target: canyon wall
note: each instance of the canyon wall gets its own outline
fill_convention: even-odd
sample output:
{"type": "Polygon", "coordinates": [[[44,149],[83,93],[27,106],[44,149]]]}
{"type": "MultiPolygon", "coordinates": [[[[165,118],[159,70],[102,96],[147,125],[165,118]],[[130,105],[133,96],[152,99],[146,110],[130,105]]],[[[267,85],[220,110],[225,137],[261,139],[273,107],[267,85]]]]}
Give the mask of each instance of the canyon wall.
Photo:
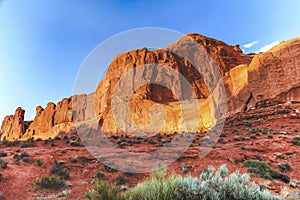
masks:
{"type": "Polygon", "coordinates": [[[167,133],[189,130],[195,131],[210,129],[215,123],[215,111],[219,109],[217,105],[223,88],[226,95],[225,102],[227,109],[227,115],[231,115],[237,112],[245,112],[251,108],[255,108],[257,103],[265,100],[281,102],[300,101],[300,37],[282,43],[265,53],[247,55],[243,54],[238,45],[230,46],[221,41],[196,34],[188,34],[164,49],[152,50],[143,49],[130,51],[116,56],[110,65],[106,74],[94,93],[87,95],[76,95],[69,98],[65,98],[56,104],[48,103],[45,109],[37,106],[35,119],[31,122],[24,121],[24,110],[18,108],[14,115],[5,117],[1,127],[0,139],[14,140],[18,139],[39,138],[45,139],[53,137],[62,132],[68,132],[74,130],[74,121],[82,121],[94,118],[98,120],[102,130],[108,134],[118,134],[139,128],[151,132],[158,130],[167,133]],[[190,45],[190,41],[199,43],[203,51],[195,51],[196,46],[190,45]],[[209,72],[209,67],[216,66],[219,76],[209,72]],[[195,109],[201,109],[201,113],[196,112],[195,109]],[[186,114],[181,112],[184,107],[186,114]],[[80,107],[74,109],[75,105],[80,107]],[[190,85],[191,90],[187,90],[190,85]]]}

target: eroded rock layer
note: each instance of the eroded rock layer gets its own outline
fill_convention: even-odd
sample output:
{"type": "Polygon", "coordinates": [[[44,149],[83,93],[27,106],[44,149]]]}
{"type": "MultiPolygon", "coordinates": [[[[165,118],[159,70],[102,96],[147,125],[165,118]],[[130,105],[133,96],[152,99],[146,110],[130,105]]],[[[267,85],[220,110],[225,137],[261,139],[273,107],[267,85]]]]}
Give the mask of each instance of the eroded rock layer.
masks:
{"type": "Polygon", "coordinates": [[[279,102],[300,101],[300,37],[282,43],[267,52],[256,55],[244,55],[238,45],[232,46],[228,45],[223,42],[196,34],[188,34],[165,49],[153,50],[142,49],[130,51],[119,55],[112,61],[104,78],[99,84],[95,92],[88,95],[76,95],[62,100],[56,104],[49,102],[45,108],[37,107],[35,119],[31,122],[24,121],[24,110],[18,108],[14,115],[5,117],[1,127],[1,140],[27,139],[32,137],[46,139],[62,132],[67,132],[74,129],[75,121],[83,121],[93,119],[97,120],[102,131],[108,134],[118,134],[130,131],[138,130],[142,131],[172,133],[176,131],[194,131],[208,129],[216,124],[216,113],[220,113],[221,105],[226,105],[227,115],[243,112],[274,101],[279,102]],[[218,73],[210,72],[215,67],[218,73]]]}

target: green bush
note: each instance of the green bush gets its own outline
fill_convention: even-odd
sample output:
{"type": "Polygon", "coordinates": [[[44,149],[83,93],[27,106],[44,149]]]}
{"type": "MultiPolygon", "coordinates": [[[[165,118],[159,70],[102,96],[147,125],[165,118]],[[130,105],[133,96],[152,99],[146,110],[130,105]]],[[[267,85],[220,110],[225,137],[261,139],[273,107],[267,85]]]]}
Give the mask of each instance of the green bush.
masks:
{"type": "Polygon", "coordinates": [[[43,160],[39,159],[37,160],[36,161],[36,165],[40,167],[44,167],[44,163],[43,160]]]}
{"type": "Polygon", "coordinates": [[[34,146],[34,142],[30,141],[25,141],[27,142],[23,141],[25,142],[20,142],[20,147],[22,148],[33,147],[34,146]]]}
{"type": "Polygon", "coordinates": [[[162,200],[166,200],[170,199],[174,200],[178,199],[177,196],[176,191],[178,187],[179,184],[178,177],[173,175],[166,178],[165,177],[166,170],[164,169],[162,170],[154,171],[149,179],[146,179],[145,181],[138,185],[127,193],[127,199],[134,200],[155,200],[159,199],[162,200]]]}
{"type": "Polygon", "coordinates": [[[56,136],[55,135],[54,140],[61,140],[61,137],[60,136],[56,136]]]}
{"type": "Polygon", "coordinates": [[[281,199],[278,197],[276,197],[268,193],[260,191],[259,187],[253,183],[250,183],[250,179],[249,175],[245,174],[240,174],[239,172],[233,173],[228,176],[228,170],[226,166],[222,165],[217,171],[212,167],[202,171],[200,178],[189,177],[179,178],[179,188],[177,191],[177,199],[203,199],[212,200],[216,199],[225,200],[229,199],[232,200],[252,199],[254,200],[259,199],[264,200],[271,199],[269,200],[281,199]]]}
{"type": "Polygon", "coordinates": [[[109,184],[99,180],[97,181],[94,189],[85,193],[86,198],[94,200],[99,199],[116,200],[114,199],[143,200],[200,200],[198,199],[205,200],[280,200],[281,198],[261,190],[259,186],[250,182],[250,178],[248,174],[240,174],[239,172],[233,173],[228,176],[228,168],[223,164],[217,171],[212,167],[202,171],[199,178],[190,176],[184,177],[172,175],[166,177],[166,171],[165,169],[154,171],[148,179],[131,189],[123,196],[121,196],[117,188],[109,184]]]}
{"type": "Polygon", "coordinates": [[[20,157],[23,158],[25,157],[29,157],[29,154],[25,151],[26,152],[21,153],[20,157]]]}
{"type": "Polygon", "coordinates": [[[74,163],[78,162],[78,159],[76,158],[69,158],[70,163],[74,163]]]}
{"type": "Polygon", "coordinates": [[[34,186],[37,189],[60,189],[64,187],[65,185],[64,181],[54,176],[50,176],[52,177],[44,177],[40,178],[35,181],[34,186]]]}
{"type": "Polygon", "coordinates": [[[22,161],[26,163],[30,163],[31,161],[29,157],[24,157],[23,156],[22,161]]]}
{"type": "Polygon", "coordinates": [[[97,172],[96,177],[97,179],[101,180],[105,179],[105,174],[101,172],[97,172]]]}
{"type": "Polygon", "coordinates": [[[123,200],[124,198],[119,193],[119,189],[101,180],[97,180],[93,189],[86,192],[85,193],[85,197],[90,200],[123,200]]]}
{"type": "Polygon", "coordinates": [[[71,146],[75,147],[79,147],[83,146],[79,141],[71,140],[70,143],[71,146]]]}
{"type": "Polygon", "coordinates": [[[296,137],[292,139],[291,143],[295,145],[300,146],[300,137],[296,137]]]}
{"type": "Polygon", "coordinates": [[[3,140],[2,143],[3,145],[7,147],[14,146],[18,145],[19,143],[20,142],[16,140],[14,141],[3,140]]]}
{"type": "Polygon", "coordinates": [[[6,169],[8,164],[8,162],[0,158],[0,167],[4,169],[6,169]]]}
{"type": "Polygon", "coordinates": [[[115,185],[125,185],[127,181],[123,176],[119,175],[116,179],[115,185]]]}
{"type": "Polygon", "coordinates": [[[170,176],[165,179],[163,174],[159,174],[158,176],[153,176],[149,179],[138,185],[127,193],[127,198],[131,200],[147,200],[166,199],[179,200],[183,199],[190,200],[199,200],[197,199],[214,200],[216,199],[221,200],[248,200],[252,199],[254,200],[258,199],[263,200],[276,200],[281,198],[274,196],[269,193],[261,191],[259,187],[253,183],[250,183],[250,177],[246,174],[240,174],[239,172],[233,173],[228,176],[228,168],[223,164],[216,172],[214,168],[210,167],[202,172],[199,178],[193,177],[170,176]]]}
{"type": "Polygon", "coordinates": [[[288,182],[290,181],[288,176],[284,174],[283,174],[271,167],[265,162],[264,162],[257,160],[248,160],[244,161],[244,166],[247,167],[249,172],[257,175],[262,178],[270,179],[277,178],[283,180],[284,182],[288,182]]]}
{"type": "Polygon", "coordinates": [[[110,172],[117,172],[119,167],[118,166],[118,165],[113,162],[108,162],[110,163],[104,163],[103,168],[105,171],[110,172]]]}
{"type": "Polygon", "coordinates": [[[59,162],[56,160],[55,159],[53,167],[50,169],[50,173],[58,176],[65,180],[69,179],[70,175],[69,174],[69,168],[65,166],[65,163],[63,162],[59,162]]]}
{"type": "Polygon", "coordinates": [[[0,152],[0,157],[6,157],[7,155],[7,153],[5,152],[0,152]]]}

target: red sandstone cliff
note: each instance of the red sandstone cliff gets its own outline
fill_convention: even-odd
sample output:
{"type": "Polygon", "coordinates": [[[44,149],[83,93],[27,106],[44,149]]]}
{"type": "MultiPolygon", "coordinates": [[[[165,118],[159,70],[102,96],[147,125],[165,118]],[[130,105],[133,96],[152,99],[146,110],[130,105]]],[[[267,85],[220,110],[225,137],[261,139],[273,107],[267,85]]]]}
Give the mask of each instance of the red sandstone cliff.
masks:
{"type": "MultiPolygon", "coordinates": [[[[75,115],[78,119],[86,119],[96,115],[104,131],[112,134],[122,131],[113,117],[121,118],[126,114],[118,106],[129,99],[129,114],[135,124],[143,126],[153,123],[158,125],[166,115],[166,122],[161,130],[167,132],[180,131],[179,123],[181,118],[180,107],[187,107],[190,117],[184,119],[192,121],[196,118],[201,118],[202,122],[193,126],[195,130],[202,128],[208,128],[213,124],[214,114],[208,107],[215,106],[215,102],[218,98],[210,95],[210,88],[219,89],[216,84],[220,81],[224,84],[228,114],[247,110],[261,100],[292,101],[300,101],[299,57],[300,51],[300,38],[284,42],[267,52],[256,55],[244,55],[237,45],[233,46],[228,45],[223,42],[196,34],[188,34],[165,49],[153,50],[149,51],[145,49],[131,51],[119,55],[112,61],[104,78],[99,84],[97,90],[91,95],[79,95],[64,99],[56,105],[48,102],[47,108],[37,107],[36,116],[32,123],[24,121],[24,110],[18,108],[14,116],[7,116],[4,120],[1,127],[1,140],[6,139],[12,140],[17,139],[25,139],[30,137],[41,138],[52,137],[62,131],[66,132],[73,128],[73,119],[72,101],[78,102],[82,105],[75,115]],[[173,71],[178,72],[185,77],[195,93],[195,97],[202,102],[202,108],[206,110],[199,116],[192,111],[196,108],[189,108],[189,101],[192,95],[188,91],[185,84],[173,71]],[[196,66],[190,60],[196,60],[196,64],[213,62],[220,74],[219,78],[203,70],[210,66],[196,66]],[[196,41],[206,51],[202,52],[192,51],[194,47],[190,45],[190,41],[196,41]],[[171,90],[156,84],[144,84],[147,80],[172,86],[171,90]],[[197,70],[210,78],[212,82],[206,82],[197,70]],[[158,105],[165,110],[165,114],[152,105],[158,105]],[[129,75],[126,82],[122,79],[128,71],[129,75]],[[87,100],[95,97],[93,105],[87,100]],[[150,117],[149,112],[156,114],[154,119],[150,117]],[[115,106],[117,112],[113,113],[112,102],[115,106]],[[152,63],[165,67],[153,67],[152,63]],[[125,92],[129,96],[122,96],[125,92]],[[176,91],[176,95],[172,91],[176,91]]],[[[132,128],[130,124],[125,130],[132,128]]]]}

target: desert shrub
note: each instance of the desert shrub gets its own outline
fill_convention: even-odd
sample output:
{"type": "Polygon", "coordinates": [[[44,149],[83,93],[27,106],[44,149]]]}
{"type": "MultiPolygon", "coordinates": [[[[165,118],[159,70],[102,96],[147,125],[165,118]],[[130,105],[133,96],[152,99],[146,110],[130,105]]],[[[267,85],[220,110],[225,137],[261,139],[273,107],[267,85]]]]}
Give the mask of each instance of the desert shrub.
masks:
{"type": "Polygon", "coordinates": [[[93,189],[86,192],[85,193],[85,197],[90,200],[122,200],[125,198],[120,195],[118,188],[115,187],[101,180],[97,180],[93,189]]]}
{"type": "Polygon", "coordinates": [[[203,199],[212,200],[217,199],[224,200],[231,199],[229,200],[258,199],[264,200],[271,199],[269,200],[281,199],[278,197],[276,197],[266,192],[260,191],[259,187],[253,183],[250,183],[250,179],[249,175],[245,174],[241,174],[238,172],[233,173],[228,176],[228,170],[226,166],[222,165],[217,171],[212,167],[202,171],[200,178],[190,177],[179,177],[179,187],[177,191],[177,199],[203,199]]]}
{"type": "Polygon", "coordinates": [[[119,175],[116,179],[116,185],[125,185],[127,181],[123,176],[119,175]]]}
{"type": "Polygon", "coordinates": [[[165,175],[166,171],[167,170],[163,169],[161,170],[157,170],[152,173],[150,178],[139,184],[127,193],[127,198],[131,200],[155,200],[160,199],[165,200],[170,199],[174,200],[178,199],[177,196],[176,191],[178,187],[179,182],[177,177],[173,175],[166,178],[165,175]]]}
{"type": "Polygon", "coordinates": [[[23,158],[25,157],[29,157],[29,154],[25,151],[26,152],[21,153],[20,157],[23,158]]]}
{"type": "Polygon", "coordinates": [[[245,137],[241,136],[235,136],[233,139],[233,141],[245,141],[245,137]]]}
{"type": "Polygon", "coordinates": [[[117,172],[118,170],[118,165],[113,162],[109,162],[111,163],[104,163],[104,166],[103,167],[105,171],[110,172],[117,172]]]}
{"type": "Polygon", "coordinates": [[[26,163],[30,163],[30,161],[31,161],[29,157],[24,157],[23,156],[22,161],[26,163]]]}
{"type": "Polygon", "coordinates": [[[71,146],[75,147],[79,147],[83,146],[80,142],[73,140],[71,140],[70,143],[71,146]]]}
{"type": "Polygon", "coordinates": [[[289,177],[288,179],[287,175],[283,174],[271,167],[265,162],[257,160],[248,160],[244,161],[244,166],[247,167],[249,172],[257,175],[262,178],[270,179],[275,178],[277,178],[282,180],[285,182],[289,182],[289,177]]]}
{"type": "Polygon", "coordinates": [[[32,141],[22,141],[24,142],[20,142],[20,147],[23,148],[33,147],[34,146],[34,142],[32,141]]]}
{"type": "Polygon", "coordinates": [[[226,144],[226,141],[222,138],[221,137],[218,141],[219,143],[226,144]]]}
{"type": "Polygon", "coordinates": [[[8,162],[0,158],[0,167],[4,169],[6,169],[8,165],[8,162]]]}
{"type": "Polygon", "coordinates": [[[232,133],[237,133],[238,131],[238,129],[236,128],[232,128],[232,133]]]}
{"type": "Polygon", "coordinates": [[[260,190],[259,186],[252,183],[251,184],[249,175],[245,174],[240,174],[239,172],[233,173],[228,176],[228,168],[223,164],[216,172],[213,167],[203,170],[199,178],[188,176],[189,177],[171,176],[165,178],[164,173],[161,172],[157,175],[151,176],[151,178],[138,185],[127,193],[126,197],[131,200],[147,200],[166,199],[179,200],[183,199],[190,200],[199,200],[197,199],[214,200],[216,199],[221,200],[241,200],[250,199],[257,200],[255,199],[266,200],[276,200],[281,198],[260,190]]]}
{"type": "Polygon", "coordinates": [[[156,145],[158,143],[152,139],[151,138],[148,142],[149,144],[156,145]]]}
{"type": "Polygon", "coordinates": [[[74,163],[78,162],[78,159],[76,158],[69,158],[70,163],[74,163]]]}
{"type": "Polygon", "coordinates": [[[136,140],[143,140],[145,138],[141,136],[136,136],[136,138],[135,136],[136,140]]]}
{"type": "Polygon", "coordinates": [[[300,146],[300,137],[296,137],[292,139],[291,143],[295,145],[300,146]]]}
{"type": "Polygon", "coordinates": [[[227,137],[227,134],[223,133],[222,134],[221,132],[220,137],[227,137]]]}
{"type": "Polygon", "coordinates": [[[60,189],[64,187],[65,185],[64,181],[62,180],[61,180],[55,176],[51,176],[49,177],[44,177],[40,178],[35,181],[34,186],[37,189],[60,189]]]}
{"type": "Polygon", "coordinates": [[[2,144],[7,147],[14,146],[15,146],[20,143],[17,141],[9,141],[5,139],[5,140],[2,141],[2,144]]]}
{"type": "Polygon", "coordinates": [[[61,137],[60,136],[56,136],[55,135],[54,140],[61,140],[61,137]]]}
{"type": "Polygon", "coordinates": [[[246,127],[252,127],[252,124],[248,121],[247,121],[244,123],[246,127]]]}
{"type": "Polygon", "coordinates": [[[97,172],[96,177],[96,178],[101,180],[105,179],[105,174],[102,172],[97,172]]]}
{"type": "Polygon", "coordinates": [[[0,152],[0,157],[6,157],[7,155],[7,153],[5,152],[0,152]]]}
{"type": "Polygon", "coordinates": [[[228,168],[223,164],[217,171],[212,167],[202,171],[199,178],[190,176],[184,177],[172,175],[166,177],[166,169],[161,169],[153,172],[150,177],[130,190],[123,196],[121,196],[117,188],[103,181],[97,180],[94,189],[90,190],[85,193],[85,197],[92,200],[101,199],[113,200],[117,199],[142,200],[155,200],[159,199],[166,200],[172,199],[173,200],[199,200],[197,199],[206,200],[274,200],[280,200],[281,198],[264,191],[257,185],[251,182],[248,174],[241,174],[237,172],[228,175],[228,168]]]}
{"type": "Polygon", "coordinates": [[[129,166],[127,167],[125,167],[124,170],[124,174],[127,176],[132,176],[134,174],[134,170],[129,166]]]}
{"type": "Polygon", "coordinates": [[[283,172],[285,172],[291,170],[291,167],[289,163],[281,163],[277,165],[281,170],[283,172]]]}
{"type": "Polygon", "coordinates": [[[159,140],[160,140],[164,137],[160,134],[158,134],[156,135],[159,140]]]}
{"type": "Polygon", "coordinates": [[[105,157],[99,157],[98,160],[99,161],[103,163],[105,161],[106,161],[107,158],[105,157]]]}
{"type": "Polygon", "coordinates": [[[36,165],[40,167],[44,167],[45,165],[43,161],[44,160],[39,159],[37,160],[36,161],[36,165]]]}
{"type": "Polygon", "coordinates": [[[69,176],[69,171],[68,167],[66,167],[64,162],[59,162],[56,160],[55,159],[53,167],[50,169],[50,173],[56,175],[65,180],[69,179],[70,175],[69,176]]]}
{"type": "Polygon", "coordinates": [[[49,138],[49,139],[44,140],[44,144],[50,144],[52,141],[53,143],[52,139],[49,138]]]}
{"type": "Polygon", "coordinates": [[[117,135],[113,135],[112,137],[111,135],[111,139],[116,140],[120,138],[121,137],[117,135]]]}

